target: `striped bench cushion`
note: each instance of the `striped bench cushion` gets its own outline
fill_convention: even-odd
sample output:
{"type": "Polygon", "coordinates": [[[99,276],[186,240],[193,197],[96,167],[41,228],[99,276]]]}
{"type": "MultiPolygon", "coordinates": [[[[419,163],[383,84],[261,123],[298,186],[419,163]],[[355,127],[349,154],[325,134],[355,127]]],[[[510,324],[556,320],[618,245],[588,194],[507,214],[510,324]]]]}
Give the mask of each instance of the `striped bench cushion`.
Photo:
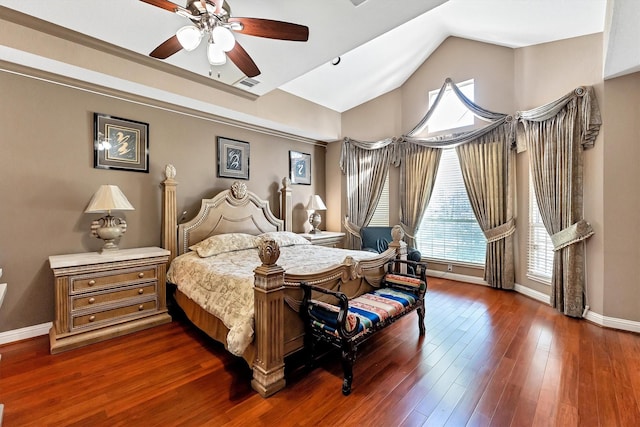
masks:
{"type": "MultiPolygon", "coordinates": [[[[396,289],[382,288],[362,295],[349,302],[349,311],[347,317],[347,330],[352,331],[356,323],[356,318],[360,319],[357,336],[365,333],[379,323],[402,313],[409,307],[416,303],[416,296],[408,292],[396,289]]],[[[339,307],[326,303],[314,301],[319,306],[314,306],[310,313],[313,326],[333,335],[338,336],[336,329],[339,307]]]]}

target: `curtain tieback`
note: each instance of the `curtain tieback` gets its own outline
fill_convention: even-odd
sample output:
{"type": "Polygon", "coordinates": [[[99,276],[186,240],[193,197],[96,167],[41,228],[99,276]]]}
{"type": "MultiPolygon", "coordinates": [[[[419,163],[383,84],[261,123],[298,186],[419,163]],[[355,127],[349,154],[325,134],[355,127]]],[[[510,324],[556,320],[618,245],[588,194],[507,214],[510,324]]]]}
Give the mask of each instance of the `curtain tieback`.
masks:
{"type": "Polygon", "coordinates": [[[487,240],[487,243],[492,243],[505,238],[511,235],[515,232],[515,222],[513,218],[509,220],[509,221],[491,229],[484,231],[484,234],[487,240]]]}
{"type": "Polygon", "coordinates": [[[557,233],[553,234],[551,237],[555,252],[572,244],[586,239],[594,234],[594,232],[590,224],[583,219],[582,219],[557,233]]]}

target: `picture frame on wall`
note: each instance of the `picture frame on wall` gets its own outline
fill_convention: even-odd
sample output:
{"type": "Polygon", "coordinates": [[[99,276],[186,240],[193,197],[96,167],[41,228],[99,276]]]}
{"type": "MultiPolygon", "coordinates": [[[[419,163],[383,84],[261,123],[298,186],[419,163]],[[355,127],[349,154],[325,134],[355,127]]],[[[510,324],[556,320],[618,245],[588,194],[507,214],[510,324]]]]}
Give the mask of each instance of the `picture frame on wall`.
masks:
{"type": "Polygon", "coordinates": [[[292,184],[311,185],[311,156],[310,154],[294,151],[289,151],[289,155],[290,177],[292,184]]]}
{"type": "Polygon", "coordinates": [[[217,176],[223,178],[229,178],[249,180],[250,150],[250,146],[249,142],[240,141],[224,137],[217,137],[217,149],[218,153],[217,172],[217,176]]]}
{"type": "Polygon", "coordinates": [[[132,171],[149,173],[149,124],[137,121],[116,117],[100,113],[94,113],[94,168],[132,171]]]}

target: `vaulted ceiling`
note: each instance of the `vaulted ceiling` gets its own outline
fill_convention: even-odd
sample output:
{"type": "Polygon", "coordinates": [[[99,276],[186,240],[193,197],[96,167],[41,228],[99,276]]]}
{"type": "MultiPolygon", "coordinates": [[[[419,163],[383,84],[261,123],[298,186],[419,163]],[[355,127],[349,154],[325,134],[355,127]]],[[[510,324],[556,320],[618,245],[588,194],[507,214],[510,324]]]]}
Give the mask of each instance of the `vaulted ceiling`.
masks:
{"type": "MultiPolygon", "coordinates": [[[[230,0],[231,16],[265,18],[307,25],[310,33],[308,42],[283,41],[237,34],[236,38],[260,68],[261,74],[255,78],[256,83],[252,88],[240,83],[246,77],[230,60],[223,66],[212,67],[208,64],[204,45],[191,52],[181,51],[166,59],[167,63],[261,96],[277,88],[340,113],[401,86],[411,75],[448,36],[455,36],[515,48],[595,33],[604,32],[608,0],[405,0],[398,2],[383,0],[339,0],[317,1],[283,0],[230,0]]],[[[1,5],[146,56],[157,46],[189,22],[186,18],[141,1],[131,0],[75,1],[67,0],[0,0],[1,5]]],[[[612,66],[611,75],[633,69],[638,62],[637,40],[631,63],[612,66]]],[[[628,31],[612,33],[617,41],[630,37],[628,31]]],[[[633,14],[624,15],[620,18],[633,27],[633,14]]],[[[606,59],[617,54],[610,48],[606,59]]],[[[186,0],[174,0],[183,7],[186,0]]],[[[620,58],[629,58],[628,52],[620,58]]]]}

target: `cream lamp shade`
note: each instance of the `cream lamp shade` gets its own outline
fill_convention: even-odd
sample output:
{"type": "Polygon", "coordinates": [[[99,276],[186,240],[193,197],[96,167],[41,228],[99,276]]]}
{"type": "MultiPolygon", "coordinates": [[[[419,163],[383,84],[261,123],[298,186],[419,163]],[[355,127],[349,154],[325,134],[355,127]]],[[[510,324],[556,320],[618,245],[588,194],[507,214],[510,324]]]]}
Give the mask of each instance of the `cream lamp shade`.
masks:
{"type": "Polygon", "coordinates": [[[99,219],[92,222],[91,229],[92,235],[105,241],[105,244],[100,252],[118,250],[115,240],[121,237],[125,232],[127,226],[125,220],[120,218],[111,216],[111,211],[116,211],[135,210],[117,185],[101,185],[93,196],[84,212],[87,213],[107,213],[107,215],[99,219]]]}
{"type": "Polygon", "coordinates": [[[312,226],[311,234],[317,234],[322,232],[318,229],[318,227],[321,222],[321,216],[317,211],[327,209],[323,201],[319,195],[311,195],[309,201],[307,205],[307,210],[313,210],[314,212],[309,216],[309,221],[312,226]]]}

